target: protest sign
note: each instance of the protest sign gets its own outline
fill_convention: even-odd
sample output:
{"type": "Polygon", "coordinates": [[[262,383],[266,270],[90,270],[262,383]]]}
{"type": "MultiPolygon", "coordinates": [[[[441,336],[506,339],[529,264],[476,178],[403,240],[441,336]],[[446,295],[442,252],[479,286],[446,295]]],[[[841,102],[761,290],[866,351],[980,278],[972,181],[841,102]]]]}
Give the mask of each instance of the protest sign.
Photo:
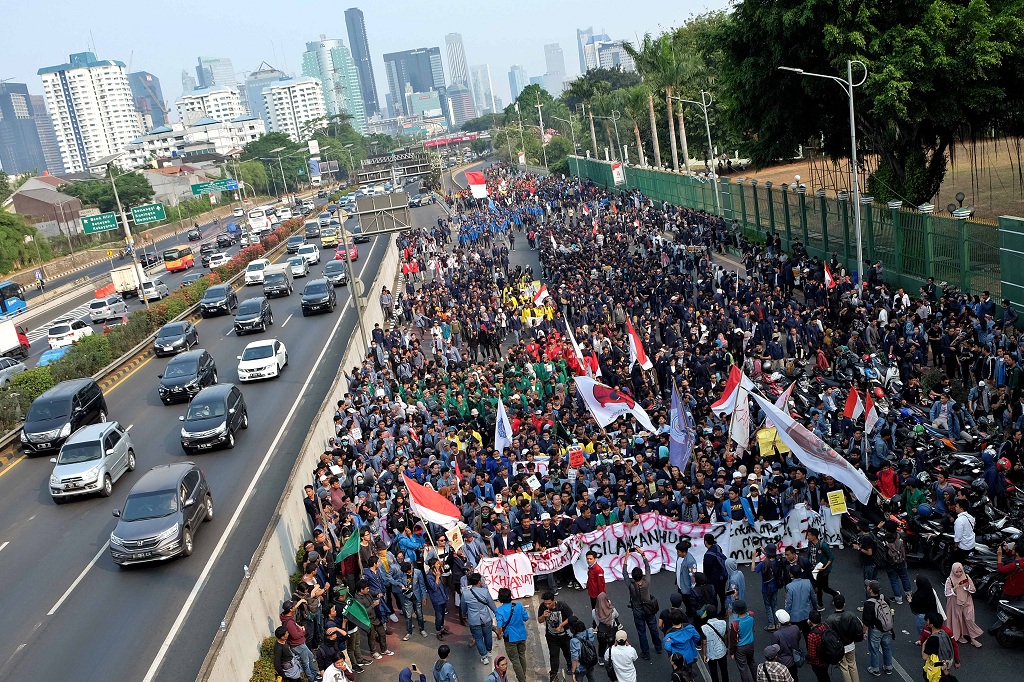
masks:
{"type": "Polygon", "coordinates": [[[845,495],[843,490],[828,492],[828,503],[832,514],[841,514],[847,512],[847,503],[845,499],[845,495]]]}
{"type": "Polygon", "coordinates": [[[577,469],[585,465],[585,456],[583,447],[577,444],[574,444],[568,447],[569,461],[569,466],[572,468],[577,469]]]}
{"type": "Polygon", "coordinates": [[[539,479],[535,475],[525,479],[531,490],[540,490],[541,486],[539,479]]]}
{"type": "Polygon", "coordinates": [[[574,535],[561,542],[558,546],[539,552],[531,552],[527,553],[532,566],[534,575],[542,575],[555,572],[573,563],[580,556],[581,548],[580,536],[574,535]]]}
{"type": "Polygon", "coordinates": [[[445,532],[445,535],[449,541],[451,551],[456,552],[464,546],[464,540],[460,528],[456,526],[445,532]]]}
{"type": "Polygon", "coordinates": [[[529,557],[523,553],[513,553],[505,556],[481,559],[476,567],[493,598],[497,599],[499,589],[503,587],[509,588],[514,598],[528,597],[534,595],[534,574],[529,557]]]}

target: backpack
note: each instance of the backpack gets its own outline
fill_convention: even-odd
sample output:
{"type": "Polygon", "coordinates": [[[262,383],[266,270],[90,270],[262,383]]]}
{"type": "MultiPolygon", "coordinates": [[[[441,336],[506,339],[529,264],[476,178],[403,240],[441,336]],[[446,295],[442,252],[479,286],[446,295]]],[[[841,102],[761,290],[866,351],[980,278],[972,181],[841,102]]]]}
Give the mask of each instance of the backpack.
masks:
{"type": "Polygon", "coordinates": [[[868,600],[874,603],[874,614],[876,622],[875,627],[883,632],[891,632],[893,628],[892,608],[885,602],[884,596],[880,595],[876,598],[868,600]]]}
{"type": "Polygon", "coordinates": [[[945,631],[940,628],[931,635],[937,638],[938,646],[938,657],[941,664],[945,666],[948,670],[953,670],[955,659],[955,654],[953,644],[951,638],[945,631]]]}
{"type": "Polygon", "coordinates": [[[592,669],[598,663],[598,657],[596,648],[589,638],[577,637],[581,645],[579,657],[579,664],[588,670],[592,669]]]}
{"type": "Polygon", "coordinates": [[[906,559],[906,551],[905,546],[898,534],[889,539],[885,543],[885,550],[889,565],[895,566],[903,563],[906,559]]]}
{"type": "Polygon", "coordinates": [[[834,627],[826,623],[824,628],[820,634],[822,642],[821,649],[821,655],[823,659],[829,665],[837,665],[843,658],[845,654],[845,648],[842,641],[834,627]]]}

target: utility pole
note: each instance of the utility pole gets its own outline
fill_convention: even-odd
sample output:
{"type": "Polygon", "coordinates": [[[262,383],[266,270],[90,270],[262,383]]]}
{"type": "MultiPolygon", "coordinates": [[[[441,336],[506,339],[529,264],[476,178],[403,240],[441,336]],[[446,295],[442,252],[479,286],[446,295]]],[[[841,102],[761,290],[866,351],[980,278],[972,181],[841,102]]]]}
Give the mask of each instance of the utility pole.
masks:
{"type": "Polygon", "coordinates": [[[126,214],[122,205],[116,185],[116,177],[111,166],[114,159],[110,159],[105,165],[106,165],[110,177],[115,200],[122,223],[123,230],[126,238],[126,244],[131,244],[131,256],[139,281],[139,294],[148,310],[149,302],[145,291],[144,282],[146,279],[144,270],[138,260],[137,251],[134,244],[126,214]]]}
{"type": "Polygon", "coordinates": [[[546,155],[545,136],[545,132],[542,113],[542,105],[540,102],[538,92],[537,97],[537,104],[535,105],[538,111],[540,135],[540,139],[545,170],[549,169],[546,155]]]}

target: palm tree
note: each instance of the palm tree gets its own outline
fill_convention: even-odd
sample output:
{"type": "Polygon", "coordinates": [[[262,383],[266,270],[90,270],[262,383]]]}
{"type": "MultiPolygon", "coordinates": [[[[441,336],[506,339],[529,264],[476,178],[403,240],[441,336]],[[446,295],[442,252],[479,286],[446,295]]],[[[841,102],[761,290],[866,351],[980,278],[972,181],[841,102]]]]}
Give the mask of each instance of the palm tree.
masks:
{"type": "Polygon", "coordinates": [[[596,83],[591,79],[580,77],[571,82],[568,89],[561,94],[563,101],[578,99],[583,103],[585,109],[590,109],[589,122],[593,157],[597,158],[598,150],[593,115],[593,108],[592,103],[595,97],[607,91],[608,84],[604,82],[596,83]]]}
{"type": "Polygon", "coordinates": [[[662,166],[654,103],[654,91],[660,90],[658,78],[659,74],[658,54],[659,48],[658,41],[647,32],[637,48],[627,41],[622,42],[623,48],[632,59],[647,89],[649,118],[650,122],[655,163],[658,168],[662,166]]]}
{"type": "Polygon", "coordinates": [[[639,161],[641,165],[647,165],[645,154],[638,121],[646,114],[647,100],[645,88],[641,85],[638,85],[618,92],[622,93],[623,106],[627,115],[632,121],[635,141],[640,157],[639,161]]]}

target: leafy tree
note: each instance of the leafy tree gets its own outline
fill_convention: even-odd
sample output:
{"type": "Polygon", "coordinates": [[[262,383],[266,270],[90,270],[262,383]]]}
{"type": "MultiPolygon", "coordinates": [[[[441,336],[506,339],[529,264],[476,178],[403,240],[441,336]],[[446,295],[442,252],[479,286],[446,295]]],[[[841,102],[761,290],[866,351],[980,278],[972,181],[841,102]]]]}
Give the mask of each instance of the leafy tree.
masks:
{"type": "Polygon", "coordinates": [[[479,117],[466,121],[460,128],[466,132],[482,132],[503,125],[505,121],[505,114],[496,113],[494,114],[485,114],[479,117]]]}
{"type": "Polygon", "coordinates": [[[265,167],[261,162],[253,160],[244,161],[238,165],[237,172],[240,180],[248,187],[267,193],[270,191],[270,182],[265,167]]]}
{"type": "Polygon", "coordinates": [[[610,85],[604,81],[578,78],[569,83],[562,96],[564,102],[572,108],[576,108],[572,103],[579,103],[585,110],[589,110],[589,123],[592,153],[596,158],[598,150],[595,127],[593,116],[593,102],[596,97],[608,91],[610,85]]]}
{"type": "Polygon", "coordinates": [[[470,145],[471,150],[478,155],[486,153],[490,148],[490,141],[485,139],[476,139],[471,142],[470,145]]]}
{"type": "Polygon", "coordinates": [[[13,191],[10,180],[10,178],[6,172],[0,171],[0,206],[12,195],[13,191]]]}
{"type": "Polygon", "coordinates": [[[35,228],[26,222],[23,216],[0,210],[0,273],[6,274],[27,266],[38,263],[40,257],[44,262],[51,257],[50,243],[35,228]],[[30,236],[33,241],[29,242],[24,241],[26,236],[30,236]],[[37,255],[37,246],[39,250],[37,255]]]}
{"type": "Polygon", "coordinates": [[[621,67],[617,66],[611,69],[603,68],[591,69],[567,84],[562,96],[563,100],[569,108],[575,110],[579,104],[587,101],[577,95],[581,92],[585,92],[587,88],[591,90],[609,92],[633,87],[642,81],[637,73],[624,71],[621,67]],[[579,86],[573,87],[577,81],[585,81],[579,86]]]}
{"type": "Polygon", "coordinates": [[[641,42],[636,47],[626,40],[622,43],[623,48],[633,60],[644,85],[648,91],[648,110],[654,156],[656,167],[662,167],[662,163],[654,101],[654,93],[660,91],[660,67],[659,62],[661,47],[658,40],[646,33],[641,42]]]}
{"type": "Polygon", "coordinates": [[[125,172],[111,166],[108,171],[108,179],[67,183],[60,186],[60,191],[68,195],[78,198],[86,205],[97,207],[102,212],[117,211],[117,203],[109,176],[113,173],[122,205],[126,210],[131,207],[150,203],[155,195],[153,188],[147,179],[140,172],[125,172]]]}
{"type": "MultiPolygon", "coordinates": [[[[899,0],[885,5],[802,2],[772,3],[743,0],[716,32],[715,41],[722,47],[721,93],[729,95],[728,122],[736,132],[744,134],[751,159],[759,166],[789,155],[807,139],[823,139],[825,153],[837,158],[849,158],[848,99],[834,82],[777,71],[781,65],[845,77],[847,59],[863,60],[870,72],[864,86],[855,90],[858,134],[863,147],[879,155],[879,169],[870,180],[871,192],[879,199],[898,197],[920,204],[935,195],[945,174],[950,149],[957,140],[990,133],[990,129],[1021,127],[1024,98],[1024,43],[1017,38],[1024,33],[1024,4],[1019,0],[899,0]]],[[[861,76],[855,65],[854,78],[861,76]]]]}

